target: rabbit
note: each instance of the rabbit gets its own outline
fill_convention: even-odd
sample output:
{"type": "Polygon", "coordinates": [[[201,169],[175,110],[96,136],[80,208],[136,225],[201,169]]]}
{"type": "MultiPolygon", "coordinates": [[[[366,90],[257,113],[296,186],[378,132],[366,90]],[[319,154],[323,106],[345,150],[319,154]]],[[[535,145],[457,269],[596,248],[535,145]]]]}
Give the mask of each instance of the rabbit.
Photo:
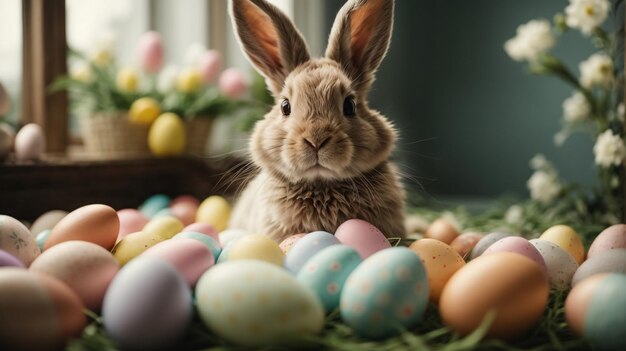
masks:
{"type": "Polygon", "coordinates": [[[387,51],[391,37],[394,0],[350,0],[342,8],[335,19],[324,58],[311,58],[305,41],[290,19],[272,4],[264,0],[232,0],[230,14],[239,43],[249,60],[264,77],[276,103],[263,119],[257,121],[250,138],[249,149],[254,164],[259,170],[243,191],[234,207],[229,226],[265,235],[278,242],[291,235],[321,230],[333,233],[344,221],[355,218],[364,220],[374,225],[388,237],[404,237],[404,210],[405,192],[395,165],[389,161],[398,133],[388,118],[368,107],[367,97],[376,71],[387,51]]]}

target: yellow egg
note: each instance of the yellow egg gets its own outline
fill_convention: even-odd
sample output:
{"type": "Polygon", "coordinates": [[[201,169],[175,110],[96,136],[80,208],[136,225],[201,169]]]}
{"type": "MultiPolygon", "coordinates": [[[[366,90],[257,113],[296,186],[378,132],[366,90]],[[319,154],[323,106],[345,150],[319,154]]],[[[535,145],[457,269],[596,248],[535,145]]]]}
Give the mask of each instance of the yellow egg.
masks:
{"type": "Polygon", "coordinates": [[[228,202],[222,196],[210,196],[201,203],[197,211],[196,218],[196,222],[205,223],[211,225],[219,232],[224,231],[227,227],[231,212],[231,208],[228,202]]]}
{"type": "Polygon", "coordinates": [[[164,239],[169,239],[173,236],[179,233],[183,230],[184,226],[182,222],[178,219],[174,217],[170,216],[161,216],[163,217],[158,217],[151,220],[143,227],[142,231],[145,232],[155,234],[159,236],[164,239]]]}
{"type": "Polygon", "coordinates": [[[556,225],[546,230],[538,239],[549,241],[561,247],[573,257],[579,265],[584,261],[585,255],[585,249],[579,236],[571,227],[564,225],[556,225]]]}
{"type": "Polygon", "coordinates": [[[148,97],[143,97],[133,102],[130,108],[129,113],[129,118],[132,123],[148,125],[152,124],[160,114],[161,110],[159,104],[155,99],[148,97]]]}
{"type": "Polygon", "coordinates": [[[152,153],[157,156],[173,156],[181,154],[184,150],[186,143],[185,127],[181,119],[175,113],[164,113],[157,118],[150,128],[148,138],[148,144],[152,153]]]}
{"type": "Polygon", "coordinates": [[[189,93],[198,91],[200,89],[202,82],[202,78],[201,74],[198,69],[194,68],[186,68],[179,74],[176,80],[176,87],[180,92],[189,93]]]}
{"type": "Polygon", "coordinates": [[[118,88],[123,91],[129,92],[133,92],[137,91],[139,78],[135,70],[127,67],[128,68],[123,68],[118,71],[116,79],[116,83],[118,88]]]}
{"type": "Polygon", "coordinates": [[[126,235],[122,240],[118,242],[112,250],[112,254],[120,265],[124,265],[154,245],[164,240],[160,235],[142,231],[126,235]]]}
{"type": "Polygon", "coordinates": [[[278,244],[266,236],[258,234],[252,234],[241,238],[234,244],[229,253],[228,257],[228,261],[235,260],[252,259],[261,260],[281,266],[283,266],[285,256],[278,244]]]}

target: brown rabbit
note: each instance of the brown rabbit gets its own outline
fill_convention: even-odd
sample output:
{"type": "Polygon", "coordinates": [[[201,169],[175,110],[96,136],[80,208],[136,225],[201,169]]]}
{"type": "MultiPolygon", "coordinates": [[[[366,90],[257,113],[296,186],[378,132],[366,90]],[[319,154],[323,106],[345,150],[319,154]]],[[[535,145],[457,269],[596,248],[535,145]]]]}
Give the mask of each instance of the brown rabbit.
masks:
{"type": "Polygon", "coordinates": [[[342,222],[354,218],[364,219],[377,227],[388,237],[404,237],[403,219],[405,194],[395,167],[389,160],[397,135],[392,123],[378,112],[369,109],[367,99],[374,75],[389,46],[393,19],[394,0],[349,0],[337,15],[331,34],[325,58],[312,59],[301,35],[287,16],[266,0],[232,0],[231,16],[240,44],[250,60],[265,77],[277,103],[264,118],[256,123],[249,146],[253,161],[260,171],[241,194],[232,216],[230,226],[267,235],[278,242],[292,234],[323,230],[333,233],[342,222]]]}

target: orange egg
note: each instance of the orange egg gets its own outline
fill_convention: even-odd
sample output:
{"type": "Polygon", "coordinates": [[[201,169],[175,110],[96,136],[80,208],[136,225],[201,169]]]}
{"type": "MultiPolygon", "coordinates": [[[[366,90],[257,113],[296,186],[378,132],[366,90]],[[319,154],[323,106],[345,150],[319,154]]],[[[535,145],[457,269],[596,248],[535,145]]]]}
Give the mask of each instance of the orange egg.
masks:
{"type": "Polygon", "coordinates": [[[429,238],[438,240],[443,242],[449,245],[459,234],[457,230],[454,226],[444,219],[440,218],[431,223],[425,233],[425,238],[429,238]]]}
{"type": "Polygon", "coordinates": [[[467,232],[460,235],[451,242],[450,245],[460,256],[464,258],[469,255],[469,254],[474,247],[483,236],[482,234],[474,232],[467,232]]]}
{"type": "Polygon", "coordinates": [[[190,224],[194,223],[196,216],[198,206],[192,202],[186,201],[180,201],[170,205],[170,210],[173,215],[179,219],[180,219],[184,226],[190,225],[190,224]]]}
{"type": "Polygon", "coordinates": [[[108,206],[100,204],[94,204],[81,207],[73,211],[62,219],[57,224],[52,230],[44,245],[44,250],[62,242],[73,240],[79,240],[91,242],[109,250],[114,246],[119,232],[120,222],[117,214],[115,210],[108,206]]]}
{"type": "Polygon", "coordinates": [[[610,274],[605,273],[603,274],[596,274],[584,280],[579,284],[573,288],[567,297],[565,305],[566,319],[568,324],[577,335],[582,336],[584,332],[584,324],[586,317],[588,308],[598,283],[604,279],[610,274]]]}

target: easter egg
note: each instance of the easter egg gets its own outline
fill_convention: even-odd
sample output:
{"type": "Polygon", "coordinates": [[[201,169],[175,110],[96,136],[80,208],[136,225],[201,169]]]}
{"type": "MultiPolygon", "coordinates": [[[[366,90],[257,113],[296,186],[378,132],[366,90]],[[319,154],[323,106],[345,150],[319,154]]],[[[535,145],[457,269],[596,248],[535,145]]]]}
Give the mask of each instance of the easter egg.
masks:
{"type": "Polygon", "coordinates": [[[186,143],[186,136],[185,127],[180,117],[173,113],[165,113],[160,115],[150,127],[148,135],[148,145],[152,153],[156,156],[175,156],[180,154],[184,151],[186,143]]]}
{"type": "Polygon", "coordinates": [[[236,242],[237,241],[231,241],[233,242],[229,242],[225,247],[224,246],[216,262],[216,264],[224,263],[224,262],[228,261],[228,258],[230,254],[230,252],[236,242]]]}
{"type": "Polygon", "coordinates": [[[446,219],[440,218],[431,223],[425,233],[425,238],[429,238],[441,241],[446,244],[450,244],[455,238],[459,236],[458,230],[450,223],[446,219]]]}
{"type": "Polygon", "coordinates": [[[626,275],[620,274],[599,274],[585,279],[573,288],[567,298],[565,306],[566,318],[569,325],[579,336],[584,336],[596,350],[622,350],[626,349],[626,301],[626,275]]]}
{"type": "Polygon", "coordinates": [[[529,331],[540,319],[545,309],[548,300],[549,290],[548,279],[540,267],[532,260],[522,255],[508,252],[500,252],[487,255],[483,255],[467,264],[453,275],[444,288],[439,303],[439,309],[443,322],[459,334],[466,335],[478,328],[489,311],[494,310],[495,318],[487,333],[487,337],[509,340],[517,338],[529,331]]]}
{"type": "Polygon", "coordinates": [[[339,240],[331,234],[323,231],[317,231],[308,234],[298,240],[287,254],[285,258],[285,267],[293,273],[298,273],[308,260],[321,250],[329,246],[340,244],[339,240]]]}
{"type": "Polygon", "coordinates": [[[130,107],[128,114],[130,122],[135,124],[148,125],[152,124],[161,113],[160,105],[155,99],[148,97],[143,97],[134,101],[130,107]]]}
{"type": "Polygon", "coordinates": [[[165,216],[163,217],[158,217],[151,220],[143,227],[142,231],[145,232],[155,234],[159,236],[164,239],[168,239],[172,237],[176,234],[181,232],[184,227],[181,221],[174,217],[170,216],[165,216]]]}
{"type": "Polygon", "coordinates": [[[124,265],[142,253],[149,248],[164,240],[160,235],[147,232],[135,232],[137,233],[132,233],[126,236],[114,246],[111,252],[120,265],[124,265]]]}
{"type": "Polygon", "coordinates": [[[279,246],[284,253],[287,254],[299,239],[300,239],[306,235],[306,233],[299,233],[301,234],[296,234],[288,237],[282,241],[279,245],[279,246]]]}
{"type": "Polygon", "coordinates": [[[607,228],[600,233],[593,241],[589,249],[587,256],[589,258],[593,257],[598,254],[600,254],[608,250],[617,249],[626,249],[626,224],[617,224],[607,228]]]}
{"type": "Polygon", "coordinates": [[[181,220],[182,223],[186,226],[191,224],[195,222],[196,215],[199,205],[192,202],[184,201],[180,201],[175,203],[170,204],[170,210],[172,214],[176,217],[181,220]]]}
{"type": "Polygon", "coordinates": [[[48,238],[51,232],[51,230],[50,229],[46,229],[36,235],[35,239],[40,251],[44,251],[43,250],[45,243],[45,242],[48,238]]]}
{"type": "Polygon", "coordinates": [[[116,241],[119,241],[129,234],[141,231],[143,227],[147,224],[148,220],[139,210],[129,208],[116,211],[120,222],[120,226],[118,234],[116,241]]]}
{"type": "Polygon", "coordinates": [[[18,268],[7,267],[0,269],[0,349],[5,350],[27,350],[42,351],[63,349],[69,340],[79,336],[86,324],[86,320],[80,298],[64,284],[53,278],[18,268]]]}
{"type": "Polygon", "coordinates": [[[266,236],[258,234],[250,234],[236,241],[230,251],[228,258],[230,261],[235,260],[247,260],[249,259],[265,261],[279,266],[283,266],[285,256],[277,244],[266,236]]]}
{"type": "Polygon", "coordinates": [[[195,92],[199,90],[202,84],[202,77],[200,72],[197,68],[193,67],[189,67],[182,70],[176,79],[176,87],[178,91],[185,93],[191,93],[195,92]]]}
{"type": "Polygon", "coordinates": [[[25,268],[25,267],[24,263],[14,256],[9,253],[5,251],[0,249],[0,267],[12,267],[25,268]]]}
{"type": "Polygon", "coordinates": [[[44,131],[40,126],[34,123],[29,123],[20,129],[16,135],[14,144],[15,155],[18,161],[38,160],[45,151],[46,145],[46,140],[44,131]]]}
{"type": "Polygon", "coordinates": [[[546,265],[549,279],[551,287],[559,289],[568,289],[570,286],[572,278],[578,267],[578,265],[572,256],[555,243],[549,241],[538,239],[534,239],[529,241],[539,252],[543,258],[546,265]]]}
{"type": "Polygon", "coordinates": [[[210,196],[203,201],[198,208],[195,221],[211,225],[219,232],[226,230],[230,216],[231,208],[228,202],[221,196],[213,195],[215,196],[210,196]]]}
{"type": "Polygon", "coordinates": [[[163,209],[168,207],[170,202],[170,198],[166,195],[162,194],[155,194],[144,201],[139,207],[139,211],[143,213],[145,217],[149,219],[153,217],[156,213],[163,209]]]}
{"type": "Polygon", "coordinates": [[[195,232],[204,234],[213,238],[219,241],[219,236],[217,230],[212,226],[208,224],[204,223],[199,223],[198,222],[190,224],[183,228],[182,232],[195,232]]]}
{"type": "Polygon", "coordinates": [[[44,213],[35,220],[29,229],[34,234],[40,233],[45,230],[51,229],[63,218],[69,213],[61,210],[53,210],[44,213]]]}
{"type": "Polygon", "coordinates": [[[190,287],[194,286],[201,275],[213,265],[215,261],[213,254],[209,248],[200,241],[188,238],[178,238],[180,239],[162,241],[147,249],[142,255],[161,259],[171,264],[183,277],[190,287]]]}
{"type": "Polygon", "coordinates": [[[365,221],[358,219],[352,219],[345,222],[338,227],[335,233],[335,235],[339,241],[343,244],[354,247],[364,260],[365,259],[374,253],[391,247],[391,245],[383,233],[373,225],[365,221]]]}
{"type": "Polygon", "coordinates": [[[499,240],[487,248],[483,254],[484,255],[500,252],[510,252],[523,255],[537,263],[547,277],[548,273],[546,264],[542,256],[536,247],[527,240],[521,237],[513,236],[511,237],[506,237],[499,240]]]}
{"type": "Polygon", "coordinates": [[[81,241],[67,241],[54,246],[42,253],[31,265],[29,269],[34,272],[45,274],[56,278],[64,283],[80,297],[85,307],[93,311],[99,311],[107,288],[119,269],[119,265],[109,251],[93,243],[81,241]]]}
{"type": "Polygon", "coordinates": [[[195,206],[196,208],[200,205],[200,201],[195,197],[191,195],[180,195],[173,199],[170,203],[170,207],[176,206],[176,205],[184,203],[195,206]]]}
{"type": "Polygon", "coordinates": [[[139,82],[139,78],[136,71],[130,67],[123,67],[118,70],[116,77],[116,84],[117,88],[125,92],[130,92],[128,93],[136,92],[138,88],[139,82]]]}
{"type": "Polygon", "coordinates": [[[199,281],[196,287],[196,296],[199,315],[206,326],[217,335],[237,345],[256,347],[271,345],[290,337],[316,334],[320,332],[324,323],[324,311],[315,294],[303,286],[290,273],[275,265],[258,261],[230,261],[218,265],[206,272],[199,281]]]}
{"type": "Polygon", "coordinates": [[[422,320],[428,301],[429,288],[426,272],[418,256],[408,248],[402,247],[394,247],[377,252],[365,260],[354,270],[345,283],[340,300],[340,310],[342,319],[354,332],[363,337],[373,339],[382,339],[401,332],[402,328],[409,329],[414,327],[422,320]]]}
{"type": "Polygon", "coordinates": [[[153,215],[151,219],[154,219],[162,217],[173,217],[178,219],[172,212],[170,208],[165,208],[158,211],[158,212],[153,215]]]}
{"type": "Polygon", "coordinates": [[[228,246],[231,243],[236,241],[241,238],[254,233],[245,230],[239,229],[226,229],[225,231],[219,232],[218,237],[220,244],[224,247],[228,246]]]}
{"type": "Polygon", "coordinates": [[[112,281],[106,293],[102,310],[102,318],[105,329],[114,342],[123,348],[134,349],[148,349],[165,348],[175,342],[182,337],[192,317],[192,305],[191,292],[182,276],[168,263],[154,257],[139,257],[122,268],[112,281]]]}
{"type": "Polygon", "coordinates": [[[62,242],[74,240],[79,240],[91,242],[101,246],[109,251],[114,246],[119,232],[119,219],[115,210],[108,206],[100,204],[94,204],[81,207],[71,212],[57,223],[52,230],[48,238],[44,244],[44,250],[62,242]]]}
{"type": "Polygon", "coordinates": [[[449,246],[440,240],[425,238],[412,243],[409,248],[415,252],[419,257],[427,272],[429,288],[429,297],[430,301],[436,303],[438,302],[442,291],[447,282],[453,274],[466,264],[461,256],[449,246]]]}
{"type": "Polygon", "coordinates": [[[320,251],[310,258],[297,275],[298,281],[315,293],[322,303],[324,308],[327,313],[332,311],[338,307],[342,289],[346,280],[350,274],[362,261],[359,254],[353,248],[343,245],[332,245],[320,251]]]}
{"type": "Polygon", "coordinates": [[[576,271],[572,279],[572,286],[576,286],[581,281],[590,276],[601,273],[619,273],[626,274],[626,249],[614,249],[603,252],[601,255],[596,255],[584,261],[576,271]]]}
{"type": "Polygon", "coordinates": [[[205,245],[212,252],[215,262],[221,254],[222,248],[218,241],[212,237],[208,235],[202,233],[194,232],[189,232],[183,231],[183,232],[176,234],[172,239],[184,238],[193,239],[198,241],[205,245]]]}
{"type": "Polygon", "coordinates": [[[11,217],[3,215],[0,215],[0,249],[5,251],[21,261],[28,267],[35,258],[41,253],[33,235],[21,222],[11,217]]]}
{"type": "Polygon", "coordinates": [[[539,238],[540,239],[550,241],[558,245],[573,256],[576,261],[579,265],[585,260],[585,249],[581,240],[577,233],[570,227],[565,225],[555,225],[546,230],[539,238]]]}
{"type": "Polygon", "coordinates": [[[472,232],[468,232],[462,234],[457,237],[450,243],[450,247],[458,253],[461,257],[469,259],[469,255],[478,242],[482,239],[483,235],[479,233],[472,232]]]}
{"type": "Polygon", "coordinates": [[[470,258],[472,260],[482,255],[487,248],[499,240],[513,235],[505,233],[496,232],[490,233],[484,236],[479,240],[471,251],[470,258]]]}

